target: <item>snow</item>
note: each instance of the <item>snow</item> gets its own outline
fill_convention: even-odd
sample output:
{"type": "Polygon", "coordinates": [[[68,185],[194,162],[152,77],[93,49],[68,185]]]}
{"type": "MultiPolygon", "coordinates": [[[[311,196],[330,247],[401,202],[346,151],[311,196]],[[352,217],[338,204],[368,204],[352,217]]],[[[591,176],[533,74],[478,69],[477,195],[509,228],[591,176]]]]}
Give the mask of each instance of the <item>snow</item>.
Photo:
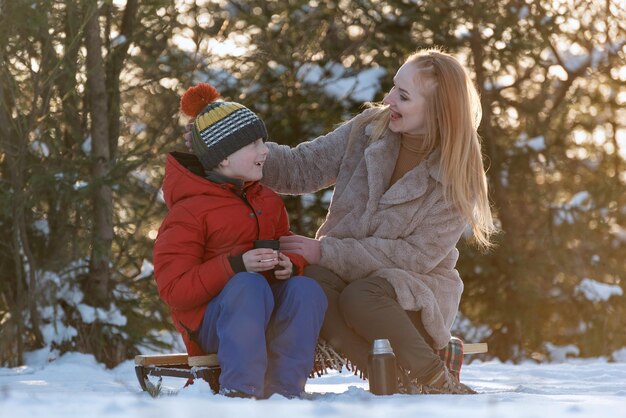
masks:
{"type": "Polygon", "coordinates": [[[114,47],[116,47],[125,43],[128,41],[127,37],[124,35],[120,35],[116,37],[111,41],[111,46],[114,47]]]}
{"type": "Polygon", "coordinates": [[[534,137],[529,139],[527,133],[522,133],[517,140],[514,147],[523,148],[529,148],[537,152],[541,152],[546,150],[545,137],[541,136],[534,137]]]}
{"type": "Polygon", "coordinates": [[[623,296],[623,291],[619,285],[612,285],[604,283],[588,278],[584,278],[575,289],[575,294],[583,294],[587,300],[594,302],[606,301],[613,296],[623,296]]]}
{"type": "Polygon", "coordinates": [[[117,307],[112,303],[107,311],[101,308],[97,308],[80,302],[77,307],[83,322],[89,324],[97,321],[118,326],[124,326],[127,322],[127,318],[122,315],[117,307]]]}
{"type": "MultiPolygon", "coordinates": [[[[469,341],[483,341],[492,335],[493,331],[487,325],[483,324],[478,325],[472,323],[472,321],[460,312],[456,316],[452,329],[452,335],[462,335],[469,341]]],[[[475,270],[482,270],[480,266],[476,266],[475,270]]]]}
{"type": "Polygon", "coordinates": [[[518,16],[520,20],[526,19],[529,15],[530,14],[528,6],[524,5],[520,10],[519,9],[518,16]]]}
{"type": "Polygon", "coordinates": [[[317,199],[314,193],[308,193],[308,194],[304,194],[300,196],[301,203],[303,208],[305,208],[305,209],[310,207],[315,203],[317,199]]]}
{"type": "Polygon", "coordinates": [[[89,136],[85,138],[85,139],[81,145],[81,148],[84,154],[86,155],[90,155],[92,150],[92,138],[90,134],[89,136]]]}
{"type": "Polygon", "coordinates": [[[137,135],[145,131],[147,127],[146,123],[140,122],[135,122],[130,125],[130,133],[133,135],[137,135]]]}
{"type": "Polygon", "coordinates": [[[589,211],[593,206],[593,201],[591,195],[586,191],[582,191],[573,195],[569,201],[561,205],[553,205],[555,212],[555,224],[560,225],[563,221],[572,224],[575,222],[574,213],[576,211],[589,211]]]}
{"type": "Polygon", "coordinates": [[[48,236],[50,233],[49,223],[48,223],[47,219],[40,219],[33,222],[33,228],[45,236],[48,236]]]}
{"type": "Polygon", "coordinates": [[[571,344],[563,346],[558,346],[548,342],[545,345],[550,357],[551,361],[557,363],[564,363],[569,356],[574,357],[580,355],[580,351],[578,347],[571,344]]]}
{"type": "Polygon", "coordinates": [[[89,186],[89,183],[86,182],[81,180],[79,180],[75,182],[73,186],[74,190],[78,191],[79,190],[89,186]]]}
{"type": "Polygon", "coordinates": [[[142,266],[139,274],[134,277],[135,282],[152,276],[154,271],[154,267],[152,263],[148,260],[147,259],[143,259],[142,266]]]}
{"type": "Polygon", "coordinates": [[[141,391],[135,377],[133,361],[126,361],[110,371],[95,361],[92,355],[69,353],[57,358],[56,353],[41,350],[26,356],[27,365],[15,368],[0,368],[0,418],[31,417],[62,418],[104,417],[133,418],[138,416],[153,417],[273,417],[277,418],[344,417],[377,418],[387,416],[395,418],[414,417],[519,417],[626,417],[626,363],[610,363],[603,359],[571,360],[558,364],[528,362],[516,365],[494,361],[465,364],[461,379],[481,393],[477,395],[398,395],[377,397],[367,392],[367,383],[346,371],[309,380],[306,389],[308,393],[304,399],[288,400],[279,396],[262,401],[226,398],[212,393],[206,383],[200,381],[183,390],[184,379],[171,378],[163,381],[163,396],[153,398],[141,391]]]}
{"type": "Polygon", "coordinates": [[[41,141],[36,140],[36,141],[31,142],[30,147],[33,152],[45,157],[47,157],[50,155],[50,151],[48,145],[45,143],[41,141]]]}
{"type": "Polygon", "coordinates": [[[545,142],[545,138],[542,136],[537,136],[539,137],[535,137],[528,140],[527,145],[530,148],[538,152],[544,151],[546,148],[545,142]]]}
{"type": "Polygon", "coordinates": [[[79,334],[75,327],[69,326],[65,326],[59,318],[54,318],[52,323],[49,323],[41,325],[41,330],[44,340],[45,344],[57,343],[61,343],[66,341],[70,341],[79,334]]]}
{"type": "Polygon", "coordinates": [[[583,210],[588,210],[591,203],[591,195],[586,191],[582,191],[575,194],[570,200],[568,204],[569,207],[577,207],[583,210]]]}
{"type": "Polygon", "coordinates": [[[614,360],[615,361],[621,363],[626,363],[626,348],[623,348],[614,352],[613,351],[612,357],[614,360]]]}
{"type": "Polygon", "coordinates": [[[366,69],[355,75],[351,76],[346,75],[348,71],[343,65],[336,63],[329,63],[322,68],[318,65],[311,63],[307,63],[300,68],[297,75],[299,79],[308,84],[317,85],[321,85],[327,94],[341,100],[350,97],[353,101],[362,102],[372,101],[380,89],[380,79],[386,75],[386,71],[379,67],[366,69]]]}
{"type": "MultiPolygon", "coordinates": [[[[318,199],[315,193],[310,193],[301,195],[301,203],[304,209],[311,207],[318,199]]],[[[323,194],[319,199],[319,201],[323,207],[328,208],[332,199],[334,189],[326,190],[323,194]]]]}

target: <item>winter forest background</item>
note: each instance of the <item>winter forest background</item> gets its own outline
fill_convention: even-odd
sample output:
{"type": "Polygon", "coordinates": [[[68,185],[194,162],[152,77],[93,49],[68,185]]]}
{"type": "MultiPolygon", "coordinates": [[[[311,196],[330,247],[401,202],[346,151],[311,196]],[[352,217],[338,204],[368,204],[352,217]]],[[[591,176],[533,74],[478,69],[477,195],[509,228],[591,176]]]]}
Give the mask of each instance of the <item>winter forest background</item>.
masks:
{"type": "MultiPolygon", "coordinates": [[[[364,101],[381,100],[402,60],[417,48],[439,46],[454,54],[468,67],[480,91],[484,113],[481,128],[492,201],[502,231],[495,249],[483,255],[461,240],[459,269],[466,285],[455,333],[469,341],[488,341],[491,356],[513,361],[549,359],[551,353],[610,358],[626,347],[626,15],[625,0],[307,0],[245,1],[209,0],[0,0],[0,368],[20,365],[25,352],[46,346],[62,351],[88,352],[110,367],[138,353],[172,349],[170,316],[156,293],[151,266],[152,244],[166,209],[159,193],[166,152],[182,145],[183,118],[178,111],[179,94],[196,82],[212,82],[226,99],[240,101],[264,117],[272,140],[293,145],[324,133],[359,111],[364,101]]],[[[331,191],[286,199],[294,232],[312,236],[325,215],[331,191]]]]}

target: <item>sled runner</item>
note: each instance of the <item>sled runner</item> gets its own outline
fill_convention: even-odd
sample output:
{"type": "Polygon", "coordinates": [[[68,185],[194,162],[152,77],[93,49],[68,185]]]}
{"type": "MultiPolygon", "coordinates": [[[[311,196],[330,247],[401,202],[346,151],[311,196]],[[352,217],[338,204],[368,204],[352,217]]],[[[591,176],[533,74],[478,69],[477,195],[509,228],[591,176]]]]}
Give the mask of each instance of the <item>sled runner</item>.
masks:
{"type": "Polygon", "coordinates": [[[150,391],[154,386],[147,377],[150,376],[165,376],[186,378],[190,382],[198,378],[202,379],[208,383],[214,392],[219,391],[219,379],[220,369],[216,353],[202,356],[193,356],[189,357],[186,353],[178,353],[174,354],[146,355],[137,355],[135,358],[135,368],[136,376],[143,391],[150,391]]]}

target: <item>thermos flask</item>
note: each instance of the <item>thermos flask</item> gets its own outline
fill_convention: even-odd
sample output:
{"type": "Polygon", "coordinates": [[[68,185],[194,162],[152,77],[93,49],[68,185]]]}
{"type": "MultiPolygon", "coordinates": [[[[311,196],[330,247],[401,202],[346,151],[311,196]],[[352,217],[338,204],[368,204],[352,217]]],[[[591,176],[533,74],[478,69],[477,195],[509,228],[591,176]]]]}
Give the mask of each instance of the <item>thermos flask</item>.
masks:
{"type": "Polygon", "coordinates": [[[370,392],[376,395],[389,395],[397,392],[397,382],[396,359],[388,339],[378,339],[373,342],[372,350],[368,358],[368,376],[370,392]]]}

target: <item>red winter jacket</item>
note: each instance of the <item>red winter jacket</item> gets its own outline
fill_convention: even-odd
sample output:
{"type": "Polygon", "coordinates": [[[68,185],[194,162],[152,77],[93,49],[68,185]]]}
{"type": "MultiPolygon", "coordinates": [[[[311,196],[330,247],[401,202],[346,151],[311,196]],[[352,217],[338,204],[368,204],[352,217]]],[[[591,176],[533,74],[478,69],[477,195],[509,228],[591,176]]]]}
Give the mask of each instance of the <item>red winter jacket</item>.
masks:
{"type": "MultiPolygon", "coordinates": [[[[182,335],[189,355],[199,355],[203,352],[190,335],[199,328],[208,302],[217,295],[235,273],[229,261],[228,256],[241,254],[251,249],[254,239],[275,239],[290,234],[287,212],[280,197],[274,192],[257,182],[245,183],[243,195],[233,183],[218,184],[201,177],[201,168],[196,156],[176,152],[168,154],[163,185],[164,200],[169,210],[160,228],[153,250],[155,276],[160,297],[169,305],[174,324],[182,335]]],[[[302,256],[287,253],[294,266],[294,274],[302,274],[306,261],[302,256]]]]}

